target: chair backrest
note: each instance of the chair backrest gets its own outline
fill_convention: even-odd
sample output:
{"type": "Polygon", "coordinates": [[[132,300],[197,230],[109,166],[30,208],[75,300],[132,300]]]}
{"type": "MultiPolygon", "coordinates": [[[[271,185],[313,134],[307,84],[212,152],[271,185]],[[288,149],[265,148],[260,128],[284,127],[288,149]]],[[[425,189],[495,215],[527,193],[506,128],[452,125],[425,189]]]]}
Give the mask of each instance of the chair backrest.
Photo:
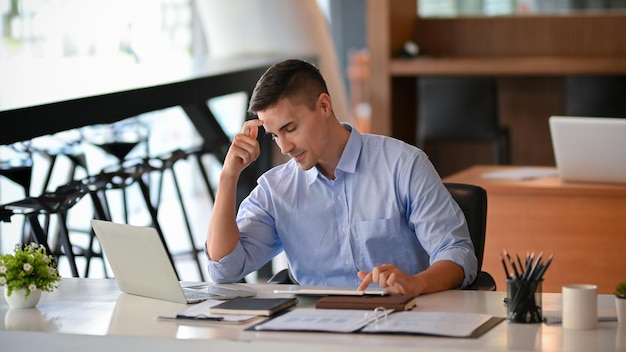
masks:
{"type": "Polygon", "coordinates": [[[616,76],[569,76],[565,78],[565,115],[570,116],[609,117],[626,117],[626,99],[624,99],[624,92],[626,92],[626,75],[616,76]]]}
{"type": "Polygon", "coordinates": [[[471,238],[475,249],[475,253],[478,260],[478,271],[481,272],[484,253],[484,249],[486,234],[487,204],[487,193],[482,187],[474,185],[457,183],[443,183],[446,187],[463,212],[467,222],[471,238]]]}
{"type": "Polygon", "coordinates": [[[418,102],[417,141],[419,147],[423,148],[429,140],[492,140],[499,135],[500,127],[498,117],[498,104],[497,83],[494,77],[449,77],[427,76],[418,78],[418,102]]]}

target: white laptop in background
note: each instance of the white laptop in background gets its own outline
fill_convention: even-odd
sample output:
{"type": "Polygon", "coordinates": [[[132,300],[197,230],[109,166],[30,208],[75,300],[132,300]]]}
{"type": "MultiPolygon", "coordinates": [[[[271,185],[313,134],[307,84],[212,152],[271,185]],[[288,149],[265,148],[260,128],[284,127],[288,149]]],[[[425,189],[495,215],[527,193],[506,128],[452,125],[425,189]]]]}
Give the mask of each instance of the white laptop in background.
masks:
{"type": "Polygon", "coordinates": [[[565,181],[608,183],[626,183],[626,118],[584,117],[562,116],[551,116],[549,121],[550,130],[556,163],[560,178],[565,181]]]}
{"type": "Polygon", "coordinates": [[[249,297],[257,295],[255,291],[226,287],[214,284],[204,283],[193,284],[188,287],[182,287],[171,262],[156,230],[151,227],[142,227],[92,219],[91,224],[103,251],[110,265],[120,290],[126,293],[146,297],[181,303],[195,303],[210,299],[228,299],[236,297],[249,297]]]}

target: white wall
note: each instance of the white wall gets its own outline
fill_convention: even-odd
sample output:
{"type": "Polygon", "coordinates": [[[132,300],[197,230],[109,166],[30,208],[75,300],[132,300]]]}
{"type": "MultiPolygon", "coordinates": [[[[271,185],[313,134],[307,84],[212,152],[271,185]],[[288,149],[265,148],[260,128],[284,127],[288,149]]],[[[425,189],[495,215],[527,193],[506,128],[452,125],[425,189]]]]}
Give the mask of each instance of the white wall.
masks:
{"type": "Polygon", "coordinates": [[[346,90],[340,72],[337,56],[326,20],[316,0],[228,0],[196,0],[195,5],[206,36],[209,57],[224,58],[249,54],[283,55],[287,57],[303,58],[309,56],[317,57],[318,66],[325,77],[332,98],[335,113],[340,120],[350,121],[346,90]]]}

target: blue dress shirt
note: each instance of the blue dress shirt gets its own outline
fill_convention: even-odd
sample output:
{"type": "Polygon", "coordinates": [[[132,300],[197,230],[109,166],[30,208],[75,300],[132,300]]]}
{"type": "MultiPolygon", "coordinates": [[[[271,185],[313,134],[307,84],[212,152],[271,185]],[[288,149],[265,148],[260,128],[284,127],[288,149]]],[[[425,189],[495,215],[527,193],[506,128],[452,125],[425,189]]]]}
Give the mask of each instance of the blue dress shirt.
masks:
{"type": "Polygon", "coordinates": [[[352,132],[335,172],[335,180],[328,179],[314,168],[304,171],[292,160],[270,170],[260,177],[257,186],[241,204],[237,216],[237,221],[241,234],[240,240],[233,252],[218,261],[209,261],[209,275],[214,282],[234,282],[255,271],[284,250],[293,275],[299,283],[304,285],[359,286],[360,280],[356,273],[361,270],[368,272],[377,265],[394,264],[406,273],[415,274],[424,270],[431,264],[440,260],[451,260],[464,269],[463,286],[470,284],[476,276],[477,262],[463,213],[450,195],[424,152],[414,146],[392,138],[377,135],[361,134],[349,125],[343,125],[352,132]]]}

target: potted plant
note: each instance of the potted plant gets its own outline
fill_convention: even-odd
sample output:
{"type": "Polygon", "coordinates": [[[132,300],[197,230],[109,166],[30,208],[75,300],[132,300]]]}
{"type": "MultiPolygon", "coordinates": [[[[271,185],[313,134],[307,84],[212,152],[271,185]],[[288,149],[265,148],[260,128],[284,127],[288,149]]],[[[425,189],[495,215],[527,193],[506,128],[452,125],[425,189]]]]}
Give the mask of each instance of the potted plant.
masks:
{"type": "Polygon", "coordinates": [[[626,324],[626,279],[617,284],[614,294],[615,294],[616,308],[617,313],[618,323],[622,324],[626,324]]]}
{"type": "Polygon", "coordinates": [[[5,286],[5,297],[10,306],[20,308],[33,307],[38,303],[42,291],[50,292],[58,287],[58,282],[61,280],[54,257],[48,254],[44,246],[32,243],[27,245],[19,244],[15,246],[13,254],[6,254],[0,255],[0,286],[5,286]]]}

